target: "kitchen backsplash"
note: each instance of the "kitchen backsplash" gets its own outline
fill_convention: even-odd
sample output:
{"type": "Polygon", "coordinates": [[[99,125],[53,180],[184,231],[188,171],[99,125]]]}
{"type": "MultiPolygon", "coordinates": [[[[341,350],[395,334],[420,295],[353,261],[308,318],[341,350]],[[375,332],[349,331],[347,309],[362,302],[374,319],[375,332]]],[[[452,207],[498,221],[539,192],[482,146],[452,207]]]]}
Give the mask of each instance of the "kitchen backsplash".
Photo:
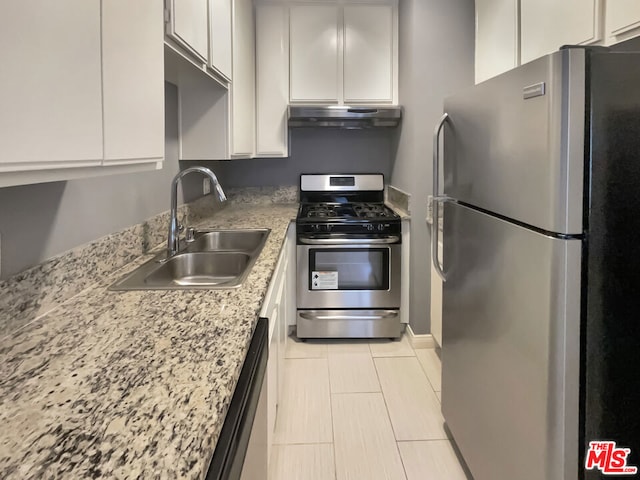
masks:
{"type": "Polygon", "coordinates": [[[292,186],[267,187],[255,187],[233,188],[229,189],[229,198],[236,203],[249,203],[253,204],[276,203],[297,203],[299,196],[299,188],[296,184],[292,186]]]}
{"type": "MultiPolygon", "coordinates": [[[[41,316],[85,289],[91,287],[103,277],[162,244],[166,239],[169,220],[168,210],[141,223],[104,237],[55,257],[0,282],[0,338],[6,336],[41,316]]],[[[226,192],[231,203],[297,203],[298,189],[296,185],[289,187],[255,187],[230,189],[226,192]]],[[[179,208],[178,213],[180,219],[186,214],[189,221],[197,221],[210,216],[224,206],[213,199],[213,195],[207,195],[179,208]]]]}

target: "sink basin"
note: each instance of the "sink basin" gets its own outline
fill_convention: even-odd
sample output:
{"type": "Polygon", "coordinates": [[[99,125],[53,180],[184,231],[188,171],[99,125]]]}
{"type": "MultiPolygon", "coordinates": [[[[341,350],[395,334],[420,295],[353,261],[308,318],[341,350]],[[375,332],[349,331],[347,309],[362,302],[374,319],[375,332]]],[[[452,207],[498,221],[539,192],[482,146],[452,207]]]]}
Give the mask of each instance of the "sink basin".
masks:
{"type": "Polygon", "coordinates": [[[145,283],[151,286],[158,285],[195,286],[205,286],[238,283],[241,274],[245,271],[250,259],[249,254],[230,252],[223,253],[213,252],[197,252],[175,255],[146,276],[145,283]]]}
{"type": "Polygon", "coordinates": [[[226,289],[239,287],[248,276],[265,243],[270,230],[211,230],[195,231],[193,240],[180,253],[168,258],[165,251],[110,286],[110,290],[154,290],[163,289],[167,290],[190,289],[226,289]]]}
{"type": "Polygon", "coordinates": [[[188,243],[186,250],[198,252],[207,251],[239,251],[252,252],[257,248],[262,246],[269,232],[266,228],[257,230],[200,230],[195,232],[193,242],[188,243]]]}

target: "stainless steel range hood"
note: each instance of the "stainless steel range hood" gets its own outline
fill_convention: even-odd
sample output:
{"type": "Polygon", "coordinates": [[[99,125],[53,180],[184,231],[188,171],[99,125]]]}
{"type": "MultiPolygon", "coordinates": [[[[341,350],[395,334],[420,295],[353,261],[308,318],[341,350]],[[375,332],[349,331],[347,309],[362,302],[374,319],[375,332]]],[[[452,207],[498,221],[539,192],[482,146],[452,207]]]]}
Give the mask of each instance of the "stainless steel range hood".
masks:
{"type": "Polygon", "coordinates": [[[328,127],[348,129],[358,129],[388,127],[398,127],[402,114],[402,106],[378,106],[372,107],[356,106],[326,106],[290,105],[288,125],[293,128],[304,127],[328,127]]]}

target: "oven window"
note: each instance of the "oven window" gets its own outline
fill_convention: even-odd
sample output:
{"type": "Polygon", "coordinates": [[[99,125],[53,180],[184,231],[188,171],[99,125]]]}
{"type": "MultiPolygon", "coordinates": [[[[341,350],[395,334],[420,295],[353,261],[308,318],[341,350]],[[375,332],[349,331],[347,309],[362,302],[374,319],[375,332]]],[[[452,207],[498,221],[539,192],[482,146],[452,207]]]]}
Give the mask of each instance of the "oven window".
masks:
{"type": "Polygon", "coordinates": [[[310,275],[309,290],[389,290],[389,248],[367,248],[359,249],[323,248],[321,249],[310,249],[309,254],[310,275]]]}

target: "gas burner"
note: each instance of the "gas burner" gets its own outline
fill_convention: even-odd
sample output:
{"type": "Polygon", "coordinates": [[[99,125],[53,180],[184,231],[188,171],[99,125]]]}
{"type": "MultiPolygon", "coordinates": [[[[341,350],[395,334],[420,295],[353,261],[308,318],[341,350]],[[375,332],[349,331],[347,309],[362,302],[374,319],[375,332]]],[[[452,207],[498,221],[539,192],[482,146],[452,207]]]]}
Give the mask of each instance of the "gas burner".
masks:
{"type": "Polygon", "coordinates": [[[354,210],[357,217],[362,218],[376,218],[374,219],[393,217],[393,215],[387,207],[382,204],[364,203],[354,205],[354,210]]]}
{"type": "Polygon", "coordinates": [[[320,204],[309,207],[306,214],[306,218],[333,218],[338,216],[338,212],[337,212],[335,207],[330,205],[324,205],[320,204]]]}
{"type": "Polygon", "coordinates": [[[354,205],[354,210],[357,216],[363,218],[372,218],[382,216],[384,211],[381,205],[363,203],[361,204],[354,205]]]}

